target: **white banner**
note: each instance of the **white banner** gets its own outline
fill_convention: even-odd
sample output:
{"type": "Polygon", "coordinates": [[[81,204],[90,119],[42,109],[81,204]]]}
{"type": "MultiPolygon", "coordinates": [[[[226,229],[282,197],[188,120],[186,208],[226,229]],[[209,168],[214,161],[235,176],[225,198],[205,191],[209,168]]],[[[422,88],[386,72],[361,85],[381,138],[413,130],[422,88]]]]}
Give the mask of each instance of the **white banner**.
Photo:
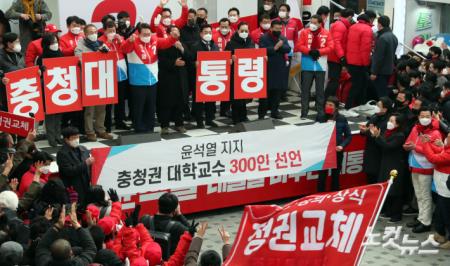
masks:
{"type": "Polygon", "coordinates": [[[119,195],[126,195],[168,189],[189,187],[226,182],[236,182],[255,179],[270,176],[308,172],[336,167],[336,140],[334,132],[334,122],[300,127],[294,126],[281,127],[275,130],[216,135],[196,138],[180,139],[150,143],[94,149],[92,153],[96,160],[93,170],[93,183],[102,185],[105,190],[111,188],[116,189],[119,195]]]}

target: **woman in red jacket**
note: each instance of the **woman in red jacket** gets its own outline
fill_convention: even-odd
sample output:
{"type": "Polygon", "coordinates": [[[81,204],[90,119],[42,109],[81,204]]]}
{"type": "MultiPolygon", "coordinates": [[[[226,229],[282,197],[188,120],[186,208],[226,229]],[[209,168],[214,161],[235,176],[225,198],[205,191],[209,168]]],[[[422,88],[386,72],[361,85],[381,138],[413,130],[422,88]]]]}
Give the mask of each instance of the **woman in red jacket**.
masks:
{"type": "Polygon", "coordinates": [[[433,180],[435,185],[438,196],[436,202],[434,226],[437,232],[434,235],[434,240],[440,244],[439,248],[450,249],[450,235],[446,237],[446,232],[450,233],[450,154],[450,132],[444,141],[436,140],[433,145],[430,141],[430,137],[426,135],[421,135],[421,140],[424,144],[424,153],[426,157],[434,166],[433,180]]]}

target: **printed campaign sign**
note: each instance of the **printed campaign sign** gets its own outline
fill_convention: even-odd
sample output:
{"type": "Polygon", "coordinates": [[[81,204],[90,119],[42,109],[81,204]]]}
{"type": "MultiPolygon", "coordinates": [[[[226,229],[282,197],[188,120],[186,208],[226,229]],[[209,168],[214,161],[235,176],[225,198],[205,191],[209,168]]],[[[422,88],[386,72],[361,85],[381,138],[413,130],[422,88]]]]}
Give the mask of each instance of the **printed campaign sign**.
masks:
{"type": "Polygon", "coordinates": [[[44,120],[44,110],[42,100],[41,81],[39,73],[39,66],[35,66],[15,71],[6,73],[5,78],[9,79],[6,89],[8,102],[8,109],[10,113],[22,116],[30,117],[30,113],[34,115],[34,118],[38,121],[44,120]]]}
{"type": "Polygon", "coordinates": [[[236,182],[244,180],[250,180],[268,176],[308,172],[336,167],[336,154],[335,149],[336,143],[334,122],[300,127],[286,127],[273,130],[216,135],[199,138],[181,139],[159,142],[122,146],[94,149],[92,152],[97,159],[93,167],[93,183],[102,185],[105,189],[112,188],[117,190],[120,195],[130,195],[135,193],[188,187],[225,182],[236,182]]]}
{"type": "Polygon", "coordinates": [[[230,76],[231,68],[230,64],[231,56],[231,51],[224,51],[222,52],[198,52],[197,61],[198,65],[197,66],[196,90],[195,101],[200,102],[230,101],[230,76]]]}
{"type": "Polygon", "coordinates": [[[29,134],[28,133],[34,130],[34,119],[29,117],[22,116],[0,111],[0,131],[3,132],[7,132],[11,134],[16,134],[20,136],[25,137],[29,134]]]}
{"type": "Polygon", "coordinates": [[[239,229],[232,250],[224,264],[225,266],[264,265],[330,265],[357,265],[358,261],[362,256],[364,249],[363,244],[369,227],[373,226],[389,187],[388,182],[352,188],[336,192],[323,193],[302,198],[292,202],[282,207],[274,205],[262,205],[246,206],[244,211],[239,229]]]}
{"type": "Polygon", "coordinates": [[[234,99],[240,99],[267,98],[267,72],[266,49],[239,49],[235,50],[234,75],[234,99]]]}
{"type": "Polygon", "coordinates": [[[81,93],[80,78],[79,57],[70,57],[48,58],[43,60],[43,63],[47,69],[43,72],[46,114],[53,114],[76,111],[82,110],[81,93]]]}

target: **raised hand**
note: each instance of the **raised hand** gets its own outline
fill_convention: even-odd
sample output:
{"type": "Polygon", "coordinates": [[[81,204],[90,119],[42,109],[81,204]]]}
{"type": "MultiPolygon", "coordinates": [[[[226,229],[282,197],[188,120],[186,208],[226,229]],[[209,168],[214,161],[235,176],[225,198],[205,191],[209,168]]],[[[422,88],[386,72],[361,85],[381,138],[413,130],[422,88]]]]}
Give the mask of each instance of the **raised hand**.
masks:
{"type": "Polygon", "coordinates": [[[224,244],[230,244],[230,238],[231,238],[229,233],[224,229],[223,224],[222,226],[218,228],[218,230],[224,244]]]}

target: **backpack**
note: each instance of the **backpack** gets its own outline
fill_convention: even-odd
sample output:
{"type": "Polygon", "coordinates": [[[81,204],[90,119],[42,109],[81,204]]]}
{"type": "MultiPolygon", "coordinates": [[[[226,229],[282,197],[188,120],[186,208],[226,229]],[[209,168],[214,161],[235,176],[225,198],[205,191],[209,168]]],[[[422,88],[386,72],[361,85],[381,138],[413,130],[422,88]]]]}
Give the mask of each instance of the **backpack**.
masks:
{"type": "Polygon", "coordinates": [[[147,215],[143,215],[145,216],[142,216],[141,221],[147,229],[154,240],[156,242],[161,246],[162,252],[162,257],[164,261],[168,260],[171,254],[170,255],[171,245],[171,240],[170,242],[171,236],[169,232],[170,232],[171,228],[175,225],[175,221],[169,221],[165,228],[165,232],[157,231],[156,232],[154,221],[154,216],[147,215]]]}

